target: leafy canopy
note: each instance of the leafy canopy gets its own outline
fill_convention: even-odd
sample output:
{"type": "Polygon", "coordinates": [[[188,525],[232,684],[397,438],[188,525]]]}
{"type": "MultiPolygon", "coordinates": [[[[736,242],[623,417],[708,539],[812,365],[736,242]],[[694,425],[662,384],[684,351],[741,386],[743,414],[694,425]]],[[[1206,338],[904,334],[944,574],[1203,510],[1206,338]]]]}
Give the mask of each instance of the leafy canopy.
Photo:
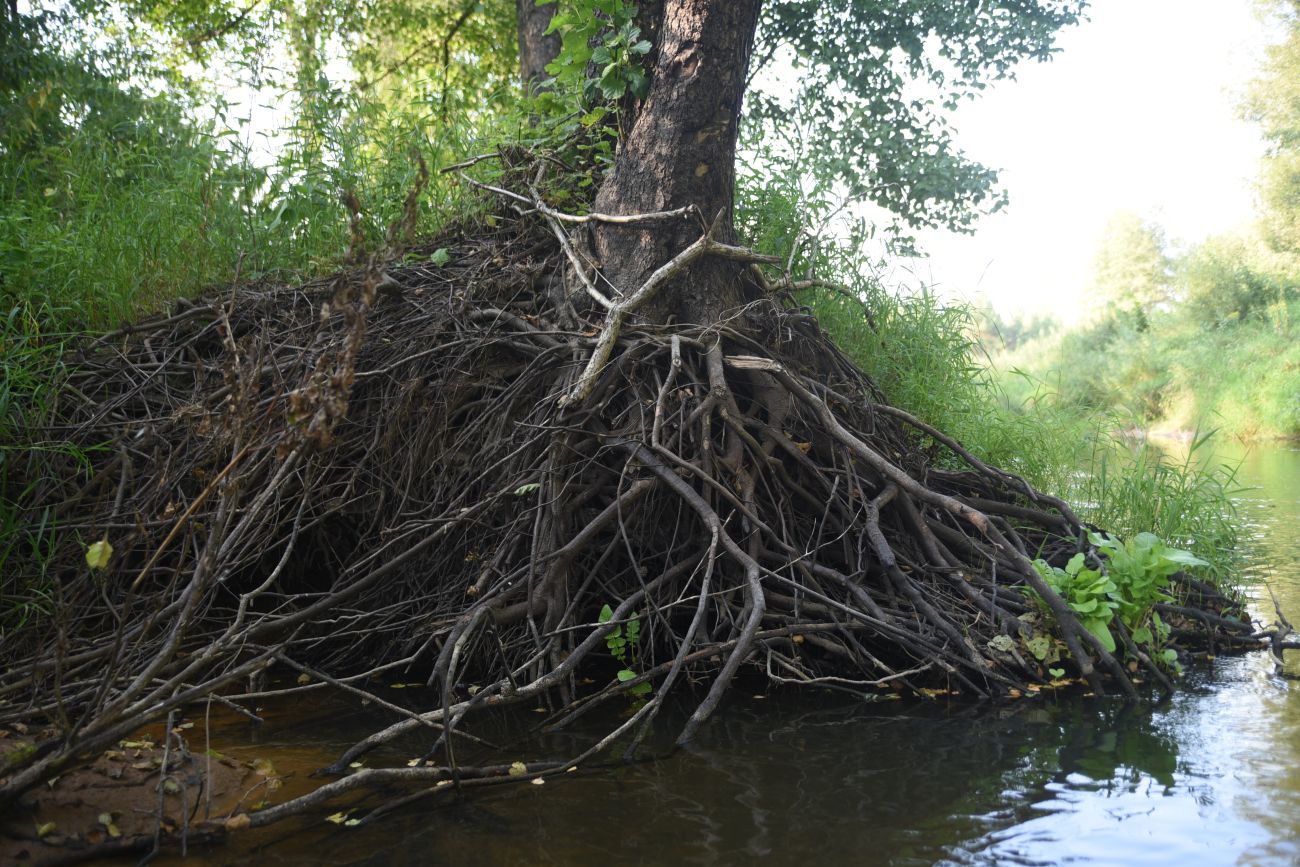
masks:
{"type": "Polygon", "coordinates": [[[995,190],[996,172],[968,158],[956,145],[946,114],[987,87],[991,81],[1014,77],[1016,64],[1023,59],[1047,60],[1053,52],[1056,31],[1079,20],[1086,4],[1083,0],[900,0],[853,0],[847,3],[824,0],[790,0],[765,3],[754,57],[773,74],[755,76],[747,107],[749,122],[801,145],[786,157],[796,163],[812,157],[810,168],[825,182],[838,185],[851,196],[867,199],[896,215],[909,226],[968,229],[980,214],[996,211],[1006,203],[1005,194],[995,190]],[[793,75],[775,69],[785,62],[793,75]]]}

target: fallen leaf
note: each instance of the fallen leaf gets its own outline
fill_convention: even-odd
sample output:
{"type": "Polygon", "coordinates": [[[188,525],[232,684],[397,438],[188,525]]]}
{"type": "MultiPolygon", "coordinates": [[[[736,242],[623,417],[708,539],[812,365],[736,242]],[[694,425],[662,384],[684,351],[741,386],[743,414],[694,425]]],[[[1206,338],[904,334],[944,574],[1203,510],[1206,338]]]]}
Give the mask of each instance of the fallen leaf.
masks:
{"type": "Polygon", "coordinates": [[[301,673],[297,679],[297,683],[300,685],[305,685],[311,683],[312,679],[311,676],[305,673],[301,673]]]}
{"type": "Polygon", "coordinates": [[[241,813],[225,820],[225,829],[228,831],[237,831],[246,829],[251,826],[251,819],[247,813],[241,813]]]}
{"type": "Polygon", "coordinates": [[[115,824],[111,812],[100,813],[98,817],[99,824],[103,826],[110,837],[115,839],[121,837],[122,833],[115,824]]]}
{"type": "Polygon", "coordinates": [[[107,567],[113,552],[113,548],[106,538],[89,545],[85,557],[88,566],[93,570],[101,570],[107,567]]]}
{"type": "Polygon", "coordinates": [[[43,838],[51,834],[57,829],[57,824],[52,821],[50,822],[42,823],[38,823],[35,828],[35,831],[38,838],[43,838]]]}
{"type": "Polygon", "coordinates": [[[347,819],[347,812],[337,812],[337,813],[330,815],[325,818],[326,821],[336,824],[343,824],[347,819]]]}
{"type": "Polygon", "coordinates": [[[528,773],[525,763],[518,761],[511,763],[508,772],[509,776],[522,776],[528,773]]]}
{"type": "Polygon", "coordinates": [[[540,777],[536,777],[530,781],[532,785],[542,785],[545,783],[545,779],[540,777]]]}

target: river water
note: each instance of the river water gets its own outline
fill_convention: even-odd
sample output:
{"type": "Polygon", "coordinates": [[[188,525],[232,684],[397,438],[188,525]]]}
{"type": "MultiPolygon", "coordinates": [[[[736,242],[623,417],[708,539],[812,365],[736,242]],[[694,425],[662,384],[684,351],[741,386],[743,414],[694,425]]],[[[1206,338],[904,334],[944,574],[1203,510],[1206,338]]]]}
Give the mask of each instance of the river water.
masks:
{"type": "MultiPolygon", "coordinates": [[[[1277,676],[1267,655],[1216,659],[1188,673],[1184,688],[1162,705],[1132,706],[1106,699],[1044,696],[1002,707],[938,702],[863,702],[807,694],[733,697],[690,749],[665,760],[573,775],[541,786],[508,786],[410,809],[372,827],[349,829],[316,820],[250,837],[242,844],[207,853],[214,862],[255,864],[773,864],[927,865],[931,864],[1300,865],[1300,681],[1277,676]]],[[[1248,576],[1257,617],[1272,621],[1267,581],[1294,622],[1300,623],[1300,448],[1272,444],[1239,451],[1239,480],[1253,487],[1240,501],[1255,538],[1248,576]]],[[[321,739],[341,745],[374,726],[373,717],[331,711],[309,719],[290,712],[279,725],[274,715],[245,748],[289,767],[308,738],[317,746],[298,756],[302,769],[323,763],[321,739]]],[[[557,755],[572,754],[574,744],[559,736],[549,745],[557,755]]]]}

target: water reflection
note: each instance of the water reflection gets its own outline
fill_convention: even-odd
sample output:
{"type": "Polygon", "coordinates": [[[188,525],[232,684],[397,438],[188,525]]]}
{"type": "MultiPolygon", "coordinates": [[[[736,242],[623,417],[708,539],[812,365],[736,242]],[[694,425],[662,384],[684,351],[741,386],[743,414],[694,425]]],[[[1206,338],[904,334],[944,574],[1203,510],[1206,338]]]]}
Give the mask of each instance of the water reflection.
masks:
{"type": "MultiPolygon", "coordinates": [[[[1112,700],[1043,697],[1001,707],[898,702],[866,704],[797,696],[733,699],[692,750],[668,760],[578,775],[543,786],[508,787],[479,794],[465,802],[417,808],[377,828],[348,830],[317,821],[245,841],[243,852],[227,848],[212,854],[221,863],[267,864],[792,864],[930,865],[934,864],[1292,865],[1300,860],[1300,682],[1279,678],[1265,654],[1217,661],[1189,675],[1187,687],[1160,706],[1126,707],[1112,700]]],[[[1270,582],[1294,622],[1300,622],[1300,450],[1270,446],[1242,454],[1241,480],[1258,487],[1242,503],[1260,541],[1251,577],[1270,582]]],[[[312,739],[320,739],[323,725],[338,742],[373,722],[334,715],[313,724],[312,739]]],[[[268,743],[293,743],[293,732],[271,732],[268,743]]],[[[1271,603],[1264,592],[1256,613],[1271,620],[1271,603]]],[[[665,712],[662,729],[669,735],[681,721],[665,712]]],[[[572,751],[570,742],[548,744],[559,755],[572,751]]]]}

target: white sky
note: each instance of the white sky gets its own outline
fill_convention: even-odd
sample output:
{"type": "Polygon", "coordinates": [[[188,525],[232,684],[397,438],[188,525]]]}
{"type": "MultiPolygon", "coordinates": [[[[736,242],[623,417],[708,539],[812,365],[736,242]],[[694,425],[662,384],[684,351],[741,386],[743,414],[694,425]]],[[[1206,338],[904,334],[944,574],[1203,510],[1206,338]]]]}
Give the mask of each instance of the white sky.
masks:
{"type": "Polygon", "coordinates": [[[1238,117],[1237,102],[1245,84],[1254,76],[1266,39],[1266,26],[1256,17],[1252,0],[1094,0],[1087,22],[1060,34],[1060,52],[1049,63],[1022,66],[1017,81],[1001,83],[955,117],[959,143],[973,158],[998,169],[1012,200],[1005,211],[982,221],[973,237],[928,231],[920,239],[929,259],[912,263],[913,276],[893,274],[900,282],[929,284],[942,294],[991,303],[1003,314],[1050,312],[1067,321],[1081,314],[1095,246],[1107,219],[1118,210],[1131,210],[1164,226],[1172,242],[1190,243],[1249,221],[1253,206],[1255,173],[1262,146],[1252,126],[1238,117]]]}

